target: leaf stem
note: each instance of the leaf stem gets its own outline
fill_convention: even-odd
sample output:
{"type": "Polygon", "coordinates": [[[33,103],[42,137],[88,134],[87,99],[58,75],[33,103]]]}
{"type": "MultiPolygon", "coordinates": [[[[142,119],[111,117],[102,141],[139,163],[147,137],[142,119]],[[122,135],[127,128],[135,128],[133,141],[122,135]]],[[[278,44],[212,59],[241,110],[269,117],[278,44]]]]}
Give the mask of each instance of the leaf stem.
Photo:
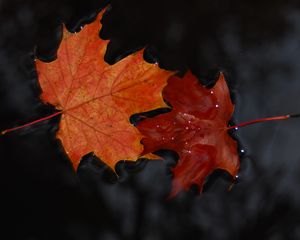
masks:
{"type": "Polygon", "coordinates": [[[300,114],[294,114],[290,115],[285,115],[270,117],[257,119],[249,121],[234,125],[235,126],[230,126],[226,128],[226,130],[230,130],[235,129],[246,126],[258,123],[270,121],[286,120],[290,118],[295,118],[300,117],[300,114]]]}
{"type": "Polygon", "coordinates": [[[58,115],[62,114],[63,111],[59,111],[59,112],[54,113],[50,115],[36,120],[23,125],[12,128],[7,129],[3,131],[2,131],[0,135],[3,135],[9,132],[11,132],[27,127],[35,124],[52,118],[58,115]]]}

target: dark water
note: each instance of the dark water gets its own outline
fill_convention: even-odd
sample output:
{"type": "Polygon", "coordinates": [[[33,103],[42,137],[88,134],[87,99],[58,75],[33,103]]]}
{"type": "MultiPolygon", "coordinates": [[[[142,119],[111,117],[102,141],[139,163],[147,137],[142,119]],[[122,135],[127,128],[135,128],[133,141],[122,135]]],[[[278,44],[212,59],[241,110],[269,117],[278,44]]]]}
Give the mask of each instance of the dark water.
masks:
{"type": "MultiPolygon", "coordinates": [[[[171,176],[169,169],[172,160],[147,162],[143,161],[137,164],[119,163],[118,168],[121,177],[117,182],[104,165],[89,156],[85,157],[76,175],[55,137],[57,118],[33,127],[0,138],[1,174],[1,234],[7,239],[38,240],[49,239],[104,240],[135,239],[139,240],[182,239],[260,239],[275,240],[300,239],[300,149],[299,145],[300,123],[298,119],[250,126],[236,133],[246,154],[242,158],[238,183],[229,191],[230,180],[225,173],[217,172],[210,179],[203,194],[197,195],[193,189],[169,201],[164,200],[170,190],[171,176]]],[[[100,36],[111,40],[105,59],[111,64],[133,51],[146,46],[146,57],[149,61],[158,60],[161,67],[183,71],[189,68],[206,84],[212,85],[218,70],[224,71],[231,87],[236,106],[235,121],[240,122],[260,117],[300,112],[299,96],[300,92],[300,3],[291,0],[239,1],[202,1],[114,0],[103,20],[104,26],[100,36]]],[[[99,0],[71,1],[27,1],[0,1],[0,106],[1,130],[39,118],[52,112],[54,108],[40,104],[38,97],[39,93],[33,60],[35,56],[48,61],[53,60],[61,37],[61,22],[65,22],[69,30],[78,31],[81,25],[92,20],[95,15],[107,2],[99,0]]]]}

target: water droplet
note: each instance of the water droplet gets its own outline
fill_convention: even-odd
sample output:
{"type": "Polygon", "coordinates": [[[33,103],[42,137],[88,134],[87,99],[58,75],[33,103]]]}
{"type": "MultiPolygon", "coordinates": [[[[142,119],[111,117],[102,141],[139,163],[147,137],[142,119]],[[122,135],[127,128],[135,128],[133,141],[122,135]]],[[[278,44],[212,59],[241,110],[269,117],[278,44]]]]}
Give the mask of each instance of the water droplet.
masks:
{"type": "Polygon", "coordinates": [[[214,106],[217,108],[220,106],[217,104],[214,106]]]}
{"type": "Polygon", "coordinates": [[[189,119],[188,123],[190,124],[191,122],[189,119]]]}
{"type": "Polygon", "coordinates": [[[188,153],[191,154],[191,150],[188,150],[188,153]]]}
{"type": "Polygon", "coordinates": [[[233,128],[236,130],[238,130],[238,127],[233,128]]]}
{"type": "Polygon", "coordinates": [[[245,153],[245,150],[243,149],[240,150],[241,153],[245,153]]]}
{"type": "Polygon", "coordinates": [[[209,92],[212,94],[215,92],[211,91],[209,92]]]}

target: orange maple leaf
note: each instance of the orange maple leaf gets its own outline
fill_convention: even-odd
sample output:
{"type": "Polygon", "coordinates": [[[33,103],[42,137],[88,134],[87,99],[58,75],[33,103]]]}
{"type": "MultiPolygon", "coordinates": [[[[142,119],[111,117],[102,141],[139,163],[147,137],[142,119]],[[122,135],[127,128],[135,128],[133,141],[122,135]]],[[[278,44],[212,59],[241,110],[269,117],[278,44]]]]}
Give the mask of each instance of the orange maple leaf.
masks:
{"type": "Polygon", "coordinates": [[[88,153],[92,152],[114,170],[116,163],[120,160],[136,160],[144,150],[140,142],[142,135],[129,121],[129,117],[133,114],[166,106],[163,100],[161,92],[172,72],[160,69],[157,64],[149,64],[143,60],[143,52],[141,51],[127,57],[114,65],[110,65],[103,61],[108,41],[101,40],[98,35],[101,26],[100,21],[103,11],[92,24],[85,26],[78,34],[71,34],[64,27],[63,39],[58,51],[58,59],[48,64],[37,59],[36,66],[42,91],[41,98],[43,102],[53,104],[62,114],[59,130],[56,135],[60,140],[75,169],[77,169],[81,158],[88,153]]]}

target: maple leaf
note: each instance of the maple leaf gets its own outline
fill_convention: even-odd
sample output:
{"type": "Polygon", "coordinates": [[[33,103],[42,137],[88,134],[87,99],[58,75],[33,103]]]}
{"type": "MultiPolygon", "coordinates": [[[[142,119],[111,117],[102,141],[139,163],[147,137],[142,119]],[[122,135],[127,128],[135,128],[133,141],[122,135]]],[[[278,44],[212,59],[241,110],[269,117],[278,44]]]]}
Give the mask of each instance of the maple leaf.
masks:
{"type": "Polygon", "coordinates": [[[201,191],[206,177],[215,169],[223,169],[235,176],[239,167],[239,159],[237,149],[237,142],[230,137],[227,132],[227,124],[233,113],[234,107],[230,99],[229,91],[222,72],[214,88],[208,89],[200,85],[196,77],[189,72],[182,79],[173,75],[168,81],[168,84],[163,91],[163,95],[166,101],[170,103],[173,108],[171,112],[146,119],[140,122],[137,127],[145,137],[141,140],[144,146],[144,154],[153,152],[162,149],[167,149],[176,151],[179,155],[179,160],[177,165],[172,169],[173,173],[172,191],[170,196],[174,196],[181,190],[188,190],[192,184],[198,185],[201,191]]]}
{"type": "Polygon", "coordinates": [[[154,109],[166,106],[163,100],[161,92],[172,72],[160,69],[157,64],[149,64],[143,60],[143,52],[141,51],[124,59],[112,66],[103,61],[108,41],[100,40],[98,33],[101,27],[100,20],[102,16],[103,10],[94,22],[85,26],[78,34],[71,34],[64,28],[62,43],[59,48],[57,60],[47,63],[37,60],[36,67],[42,92],[41,97],[42,101],[54,105],[62,115],[57,135],[76,170],[83,155],[92,152],[114,170],[115,164],[120,160],[136,160],[141,154],[143,147],[140,142],[142,136],[136,128],[130,124],[129,117],[135,113],[154,109]]]}

